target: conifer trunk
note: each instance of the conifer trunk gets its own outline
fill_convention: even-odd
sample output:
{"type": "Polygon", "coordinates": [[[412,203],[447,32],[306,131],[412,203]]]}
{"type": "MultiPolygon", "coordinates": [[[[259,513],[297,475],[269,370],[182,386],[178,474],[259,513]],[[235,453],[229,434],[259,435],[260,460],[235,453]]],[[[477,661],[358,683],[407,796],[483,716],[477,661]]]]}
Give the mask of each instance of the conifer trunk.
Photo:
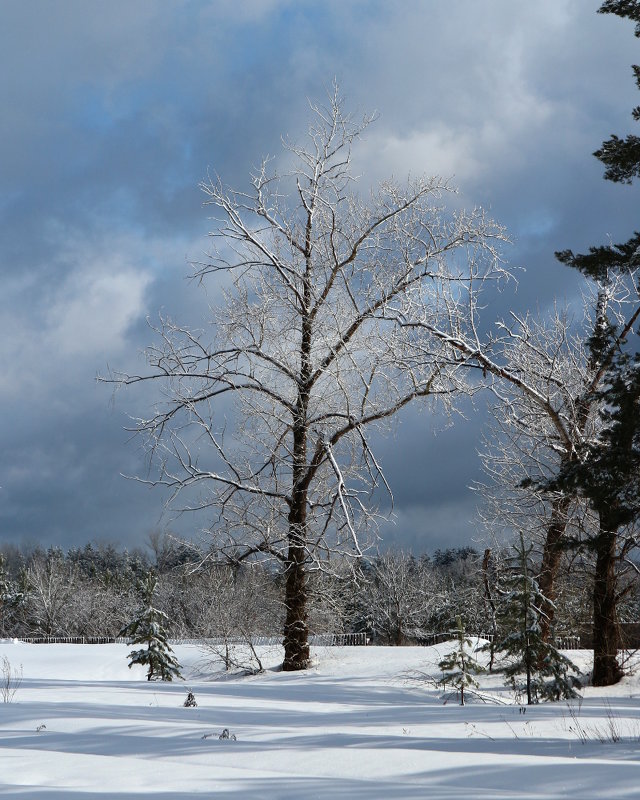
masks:
{"type": "Polygon", "coordinates": [[[594,578],[593,603],[593,643],[594,655],[593,686],[607,686],[617,683],[623,675],[617,659],[620,640],[617,612],[615,561],[616,539],[615,528],[606,524],[606,520],[601,520],[600,531],[595,541],[596,555],[596,564],[594,578]]]}

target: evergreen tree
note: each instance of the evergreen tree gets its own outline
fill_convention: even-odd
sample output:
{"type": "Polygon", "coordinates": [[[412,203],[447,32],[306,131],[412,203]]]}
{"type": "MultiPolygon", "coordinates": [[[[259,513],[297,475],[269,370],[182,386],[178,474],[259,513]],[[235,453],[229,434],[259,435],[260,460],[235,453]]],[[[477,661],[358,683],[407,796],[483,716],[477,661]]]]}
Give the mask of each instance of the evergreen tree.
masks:
{"type": "Polygon", "coordinates": [[[599,517],[599,525],[595,534],[585,543],[596,553],[596,563],[594,582],[594,658],[593,679],[594,685],[609,685],[618,681],[623,673],[617,658],[620,645],[617,608],[619,595],[617,587],[615,567],[618,556],[618,532],[640,519],[640,357],[618,351],[607,371],[600,397],[602,404],[600,415],[604,427],[597,441],[585,444],[578,460],[562,472],[556,482],[558,488],[577,492],[586,498],[599,517]]]}
{"type": "Polygon", "coordinates": [[[473,675],[486,671],[473,656],[472,642],[465,632],[461,617],[456,616],[456,629],[451,632],[455,635],[456,643],[454,648],[445,658],[440,661],[438,666],[442,670],[443,674],[440,684],[444,686],[449,685],[456,688],[460,696],[460,705],[465,705],[464,694],[465,688],[472,687],[477,688],[478,684],[473,675]]]}
{"type": "Polygon", "coordinates": [[[144,579],[140,581],[139,585],[142,601],[139,611],[135,619],[126,626],[118,635],[130,637],[133,645],[145,645],[140,649],[132,651],[129,655],[129,669],[135,664],[148,666],[147,680],[159,679],[165,681],[170,681],[174,678],[182,678],[180,671],[180,665],[175,657],[171,648],[168,643],[165,628],[168,621],[167,615],[153,606],[153,597],[157,584],[157,578],[153,572],[149,571],[144,579]]]}
{"type": "MultiPolygon", "coordinates": [[[[598,687],[618,682],[622,674],[617,655],[620,644],[618,631],[616,569],[618,531],[640,517],[638,486],[640,474],[637,450],[640,425],[638,409],[638,386],[640,382],[640,361],[622,353],[621,347],[640,314],[640,305],[623,330],[619,331],[607,323],[590,341],[592,358],[606,374],[606,386],[600,397],[603,407],[604,430],[599,442],[585,446],[578,462],[568,465],[555,483],[556,489],[577,491],[587,498],[599,517],[599,531],[589,544],[596,552],[593,604],[594,626],[594,659],[593,682],[598,687]]],[[[627,242],[590,248],[587,254],[574,254],[570,249],[555,253],[561,262],[605,283],[610,275],[632,275],[640,266],[640,233],[636,231],[627,242]]],[[[630,134],[623,139],[613,134],[594,154],[605,166],[604,179],[629,184],[640,175],[640,137],[630,134]]],[[[635,35],[640,38],[640,0],[606,0],[599,8],[599,13],[616,15],[636,22],[635,35]]],[[[640,66],[632,65],[636,83],[640,89],[640,66]]],[[[632,111],[633,118],[640,121],[640,105],[632,111]]]]}
{"type": "MultiPolygon", "coordinates": [[[[630,134],[622,139],[613,134],[594,155],[606,165],[605,178],[616,182],[631,183],[634,177],[640,177],[640,137],[630,134]]],[[[611,13],[623,18],[627,18],[635,22],[635,35],[640,38],[640,2],[636,0],[606,0],[599,9],[599,13],[611,13]]],[[[638,88],[640,88],[640,67],[636,65],[631,65],[638,88]]],[[[633,110],[632,115],[636,121],[640,120],[640,105],[633,110]]]]}
{"type": "Polygon", "coordinates": [[[522,533],[518,544],[514,545],[514,554],[509,561],[505,583],[505,593],[498,614],[501,629],[507,632],[495,644],[495,649],[502,653],[507,663],[504,672],[508,683],[516,693],[526,692],[527,704],[537,703],[539,699],[556,699],[576,697],[575,688],[581,686],[576,678],[569,675],[569,671],[578,672],[575,666],[549,642],[543,639],[541,626],[542,606],[544,599],[534,574],[531,558],[532,545],[526,547],[522,533]]]}

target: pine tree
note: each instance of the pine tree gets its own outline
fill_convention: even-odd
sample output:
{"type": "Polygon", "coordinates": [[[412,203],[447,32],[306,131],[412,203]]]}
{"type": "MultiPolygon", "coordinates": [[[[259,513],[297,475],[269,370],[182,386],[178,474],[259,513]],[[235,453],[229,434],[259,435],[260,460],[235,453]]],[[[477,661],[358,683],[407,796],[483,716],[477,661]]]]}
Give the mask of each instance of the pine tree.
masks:
{"type": "Polygon", "coordinates": [[[535,577],[531,559],[532,545],[526,546],[521,533],[518,545],[514,545],[514,553],[509,562],[505,583],[505,593],[498,614],[501,629],[507,631],[495,644],[495,649],[501,653],[507,662],[504,672],[508,684],[519,694],[526,691],[527,704],[537,703],[539,699],[557,699],[574,697],[580,685],[576,677],[569,675],[569,671],[578,672],[577,668],[549,642],[544,640],[541,627],[542,605],[545,600],[535,577]]]}
{"type": "Polygon", "coordinates": [[[600,414],[603,428],[597,441],[585,444],[577,461],[561,473],[556,483],[558,489],[574,491],[585,497],[598,516],[599,525],[594,535],[585,544],[596,553],[596,563],[594,582],[594,652],[593,685],[611,685],[622,677],[622,669],[618,661],[620,642],[617,607],[619,594],[617,586],[615,566],[619,556],[618,532],[640,519],[640,358],[621,351],[616,353],[607,372],[600,398],[602,404],[600,414]]]}
{"type": "Polygon", "coordinates": [[[472,642],[465,632],[461,617],[456,616],[456,629],[452,632],[456,639],[456,646],[445,658],[440,661],[438,666],[444,673],[439,683],[444,686],[450,685],[456,688],[460,696],[460,706],[465,704],[464,694],[465,688],[472,687],[477,688],[479,684],[473,676],[486,670],[473,656],[472,642]]]}
{"type": "Polygon", "coordinates": [[[174,678],[182,678],[180,671],[180,665],[167,641],[165,629],[168,619],[166,614],[153,606],[153,597],[157,584],[157,578],[153,572],[149,571],[138,587],[141,594],[142,603],[135,619],[122,630],[119,635],[130,637],[133,645],[145,645],[142,649],[135,650],[129,653],[129,669],[135,664],[148,666],[147,681],[158,679],[165,681],[170,681],[174,678]]]}
{"type": "MultiPolygon", "coordinates": [[[[602,148],[595,153],[596,157],[606,165],[605,178],[616,182],[631,183],[634,177],[640,177],[640,137],[630,134],[622,139],[613,134],[608,141],[603,142],[602,148]]],[[[627,18],[635,22],[635,35],[640,38],[640,2],[636,0],[606,0],[601,6],[598,13],[611,13],[623,18],[627,18]]],[[[640,87],[640,68],[637,64],[632,67],[638,89],[640,87]]],[[[640,120],[640,106],[633,109],[632,116],[636,121],[640,120]]]]}
{"type": "MultiPolygon", "coordinates": [[[[618,530],[640,518],[638,483],[640,474],[637,450],[640,427],[640,415],[638,407],[638,386],[640,382],[640,360],[621,354],[621,347],[640,314],[640,305],[622,332],[607,324],[590,342],[592,359],[600,359],[601,368],[606,372],[606,388],[599,396],[603,406],[604,433],[597,443],[585,446],[578,463],[569,465],[556,483],[556,489],[577,491],[587,498],[599,517],[599,530],[589,543],[596,555],[593,603],[594,625],[594,659],[593,682],[597,687],[616,683],[623,674],[616,656],[620,645],[618,630],[616,572],[618,530]]],[[[555,253],[561,262],[605,283],[611,275],[632,275],[640,266],[640,233],[636,231],[627,242],[589,248],[587,254],[574,254],[570,249],[555,253]]],[[[629,184],[640,175],[640,137],[631,134],[623,138],[613,135],[593,154],[605,165],[604,179],[619,183],[629,184]]],[[[640,0],[604,0],[598,13],[615,15],[636,22],[635,35],[640,38],[640,0]]],[[[640,66],[632,65],[636,83],[640,89],[640,66]]],[[[640,121],[640,105],[631,112],[635,120],[640,121]]]]}

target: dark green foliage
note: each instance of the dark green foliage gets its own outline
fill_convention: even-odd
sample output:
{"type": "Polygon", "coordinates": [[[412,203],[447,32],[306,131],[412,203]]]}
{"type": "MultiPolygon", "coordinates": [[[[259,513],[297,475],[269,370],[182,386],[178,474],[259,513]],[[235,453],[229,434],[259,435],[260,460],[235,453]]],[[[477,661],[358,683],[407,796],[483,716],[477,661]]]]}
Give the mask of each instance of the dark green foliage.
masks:
{"type": "MultiPolygon", "coordinates": [[[[633,237],[626,243],[611,246],[591,247],[587,255],[576,255],[570,250],[559,251],[556,255],[562,263],[578,269],[584,273],[600,280],[606,279],[608,270],[618,273],[623,273],[632,268],[640,266],[640,233],[635,232],[633,237]]],[[[625,138],[613,135],[593,154],[606,166],[604,178],[615,182],[631,183],[633,179],[640,176],[640,137],[630,134],[625,138]]],[[[599,13],[613,14],[636,22],[635,34],[640,37],[640,0],[608,0],[600,6],[599,13]]],[[[633,64],[633,71],[637,86],[640,88],[640,67],[633,64]]],[[[636,107],[631,114],[637,122],[640,118],[640,107],[636,107]]]]}
{"type": "MultiPolygon", "coordinates": [[[[598,528],[583,543],[595,553],[593,600],[594,642],[593,684],[597,686],[614,685],[623,675],[618,659],[618,651],[621,645],[618,623],[617,559],[633,545],[633,539],[627,536],[623,543],[618,536],[620,532],[640,519],[640,357],[617,349],[606,370],[603,387],[600,393],[602,429],[597,440],[585,443],[578,451],[578,458],[565,466],[549,488],[585,497],[598,517],[598,528]]],[[[590,342],[593,360],[597,360],[610,344],[616,332],[609,325],[603,327],[601,336],[594,336],[590,342]]]]}
{"type": "MultiPolygon", "coordinates": [[[[593,153],[606,167],[604,177],[608,180],[630,184],[634,178],[640,177],[640,137],[629,134],[623,140],[614,134],[609,140],[605,141],[600,149],[593,153]]],[[[640,109],[636,108],[633,113],[634,118],[638,118],[640,114],[640,109]]]]}
{"type": "Polygon", "coordinates": [[[591,363],[595,369],[602,364],[603,375],[600,388],[592,394],[598,406],[602,426],[597,439],[583,442],[576,450],[576,458],[565,463],[558,475],[543,487],[585,497],[599,516],[601,523],[600,527],[612,532],[635,521],[640,514],[640,356],[626,351],[622,332],[608,320],[604,303],[599,303],[598,322],[588,342],[591,363]]]}
{"type": "Polygon", "coordinates": [[[120,635],[130,637],[133,645],[145,645],[141,649],[132,651],[129,655],[129,669],[135,664],[143,665],[148,667],[147,680],[159,679],[165,681],[170,681],[174,678],[182,678],[179,665],[167,640],[165,629],[168,619],[164,613],[153,606],[153,596],[157,583],[157,577],[150,570],[145,579],[141,582],[139,587],[142,598],[142,604],[136,618],[121,631],[120,635]]]}
{"type": "Polygon", "coordinates": [[[594,509],[606,523],[605,527],[613,532],[635,521],[640,515],[640,359],[620,352],[607,372],[607,380],[600,394],[603,404],[600,414],[603,424],[603,429],[598,440],[584,445],[579,459],[567,466],[555,482],[557,487],[577,492],[588,499],[594,509]]]}
{"type": "Polygon", "coordinates": [[[598,10],[598,13],[607,14],[614,14],[623,18],[627,18],[636,22],[635,35],[640,38],[640,0],[605,0],[598,10]]]}
{"type": "Polygon", "coordinates": [[[570,249],[556,252],[556,258],[562,263],[578,270],[587,276],[605,283],[611,273],[623,273],[629,269],[640,267],[640,232],[634,232],[634,236],[625,243],[605,246],[590,247],[588,254],[574,254],[570,249]]]}
{"type": "Polygon", "coordinates": [[[465,561],[470,558],[477,559],[478,553],[473,547],[467,546],[455,548],[448,548],[444,550],[436,549],[433,558],[433,564],[437,567],[448,567],[460,561],[465,561]]]}
{"type": "Polygon", "coordinates": [[[455,636],[456,644],[450,654],[440,661],[438,666],[442,670],[443,674],[440,684],[444,686],[453,686],[460,695],[460,705],[465,705],[464,693],[467,688],[472,687],[477,688],[478,684],[473,675],[486,671],[484,667],[474,658],[471,639],[466,634],[461,617],[457,615],[456,622],[456,629],[451,633],[455,636]]]}
{"type": "MultiPolygon", "coordinates": [[[[640,137],[630,134],[623,138],[613,135],[593,154],[606,166],[604,177],[608,180],[629,184],[635,178],[640,176],[640,137]]],[[[636,0],[608,0],[600,6],[599,13],[613,14],[636,22],[635,35],[640,38],[640,2],[636,0]]],[[[640,88],[640,67],[633,65],[633,71],[637,86],[640,88]]],[[[636,121],[640,119],[640,107],[636,107],[631,114],[636,121]]]]}
{"type": "Polygon", "coordinates": [[[96,580],[104,586],[122,589],[134,587],[139,580],[144,578],[150,567],[149,561],[146,555],[138,550],[130,554],[127,550],[119,551],[115,545],[109,543],[96,546],[88,542],[84,547],[71,548],[68,552],[66,558],[69,563],[77,567],[79,574],[84,578],[92,581],[96,580]]]}

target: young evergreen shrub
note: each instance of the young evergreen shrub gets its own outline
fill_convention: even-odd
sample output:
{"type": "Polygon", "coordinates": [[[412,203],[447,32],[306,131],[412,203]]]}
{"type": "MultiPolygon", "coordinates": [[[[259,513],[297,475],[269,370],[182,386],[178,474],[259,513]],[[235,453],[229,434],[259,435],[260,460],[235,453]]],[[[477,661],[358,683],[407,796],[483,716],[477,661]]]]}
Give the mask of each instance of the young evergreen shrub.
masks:
{"type": "Polygon", "coordinates": [[[167,641],[166,626],[168,620],[167,615],[153,606],[153,596],[157,583],[157,576],[150,570],[138,586],[142,602],[135,619],[122,629],[119,635],[129,637],[133,645],[144,645],[140,649],[132,651],[129,655],[129,669],[136,663],[148,667],[147,681],[157,679],[170,682],[173,678],[181,678],[180,665],[167,641]]]}
{"type": "Polygon", "coordinates": [[[486,670],[478,663],[473,654],[471,639],[467,636],[460,616],[456,616],[456,629],[452,632],[456,639],[456,646],[445,658],[440,661],[438,666],[444,674],[439,682],[442,686],[453,686],[457,691],[460,697],[460,706],[465,704],[464,692],[466,688],[471,687],[477,688],[478,684],[473,676],[486,670]]]}
{"type": "Polygon", "coordinates": [[[558,651],[551,643],[544,641],[540,623],[543,603],[553,605],[542,593],[535,577],[531,559],[532,545],[527,547],[521,534],[518,544],[514,545],[514,552],[509,562],[508,574],[505,578],[505,592],[498,614],[500,628],[507,632],[495,644],[495,649],[500,652],[506,663],[504,673],[508,683],[518,695],[526,695],[528,705],[537,703],[539,699],[554,700],[574,698],[580,685],[577,675],[579,671],[572,662],[558,651]]]}

